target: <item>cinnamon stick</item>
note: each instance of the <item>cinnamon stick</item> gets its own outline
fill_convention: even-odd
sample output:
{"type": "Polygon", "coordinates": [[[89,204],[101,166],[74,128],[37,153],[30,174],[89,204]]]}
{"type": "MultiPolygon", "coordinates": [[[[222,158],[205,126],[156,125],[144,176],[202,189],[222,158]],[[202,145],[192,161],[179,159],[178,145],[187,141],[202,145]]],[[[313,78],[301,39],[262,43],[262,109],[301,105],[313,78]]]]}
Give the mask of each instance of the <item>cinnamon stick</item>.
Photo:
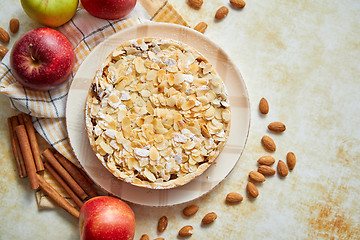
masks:
{"type": "MultiPolygon", "coordinates": [[[[13,127],[12,120],[13,119],[9,118],[6,120],[8,121],[8,125],[10,137],[10,140],[13,153],[18,174],[20,178],[24,178],[23,170],[22,169],[20,163],[19,155],[21,155],[21,153],[19,153],[19,151],[18,147],[16,143],[17,141],[16,137],[14,133],[14,129],[13,127]]],[[[16,120],[17,122],[17,117],[16,120]]],[[[25,172],[26,174],[26,171],[25,172]]]]}
{"type": "Polygon", "coordinates": [[[30,116],[26,114],[22,114],[24,121],[24,125],[25,125],[29,140],[31,148],[35,162],[37,172],[42,171],[44,170],[44,166],[42,161],[38,143],[36,136],[35,130],[33,125],[32,120],[30,116]]]}
{"type": "Polygon", "coordinates": [[[24,119],[22,114],[21,114],[17,115],[17,116],[19,124],[20,125],[26,125],[24,123],[24,119]]]}
{"type": "Polygon", "coordinates": [[[77,218],[79,218],[79,211],[75,208],[64,198],[48,183],[46,182],[44,178],[39,175],[40,174],[35,173],[35,175],[43,191],[51,198],[61,207],[65,210],[72,215],[77,218]]]}
{"type": "Polygon", "coordinates": [[[14,116],[10,118],[13,129],[13,133],[15,144],[17,154],[19,161],[20,166],[22,174],[22,175],[24,178],[28,176],[27,175],[25,164],[21,151],[19,141],[16,135],[15,131],[15,127],[19,125],[19,122],[17,116],[14,116]]]}
{"type": "Polygon", "coordinates": [[[96,191],[93,187],[81,173],[79,169],[71,162],[62,155],[59,153],[55,153],[54,155],[55,157],[58,161],[68,172],[74,179],[83,189],[89,196],[90,197],[94,197],[98,195],[96,191]]]}
{"type": "Polygon", "coordinates": [[[46,149],[42,154],[45,158],[56,171],[62,178],[67,184],[76,194],[81,200],[85,200],[88,196],[78,183],[76,182],[66,170],[57,160],[50,149],[46,149]]]}
{"type": "Polygon", "coordinates": [[[50,173],[55,179],[64,189],[74,201],[76,205],[77,205],[80,209],[83,204],[83,203],[79,198],[71,189],[61,177],[50,164],[46,163],[45,162],[44,166],[50,173]]]}
{"type": "Polygon", "coordinates": [[[39,186],[36,175],[36,169],[34,159],[32,154],[31,149],[26,130],[24,125],[20,125],[15,127],[15,132],[18,139],[22,155],[24,159],[26,169],[29,179],[31,188],[36,190],[39,186]]]}

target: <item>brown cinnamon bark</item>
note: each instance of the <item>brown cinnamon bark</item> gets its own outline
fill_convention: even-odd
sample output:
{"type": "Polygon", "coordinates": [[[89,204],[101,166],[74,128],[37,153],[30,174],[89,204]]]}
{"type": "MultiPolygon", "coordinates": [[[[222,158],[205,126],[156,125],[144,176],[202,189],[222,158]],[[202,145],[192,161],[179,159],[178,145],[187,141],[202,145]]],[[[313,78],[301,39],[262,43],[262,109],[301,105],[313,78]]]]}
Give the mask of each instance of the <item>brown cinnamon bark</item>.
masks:
{"type": "Polygon", "coordinates": [[[46,149],[42,154],[45,158],[56,171],[62,178],[67,184],[76,194],[81,200],[85,200],[88,196],[84,190],[81,187],[72,177],[66,170],[57,160],[50,149],[46,149]]]}
{"type": "Polygon", "coordinates": [[[61,177],[50,164],[46,163],[45,162],[44,166],[50,173],[55,179],[64,189],[74,201],[76,205],[77,205],[80,209],[83,204],[83,203],[80,199],[71,189],[61,177]]]}
{"type": "Polygon", "coordinates": [[[24,125],[25,125],[29,140],[31,148],[35,162],[36,166],[37,172],[43,171],[44,169],[43,161],[42,161],[38,143],[36,136],[35,130],[33,125],[32,120],[30,116],[26,114],[22,114],[22,116],[24,120],[24,125]]]}
{"type": "Polygon", "coordinates": [[[74,179],[83,189],[89,196],[90,197],[94,197],[98,195],[96,191],[93,187],[82,174],[78,168],[71,162],[59,153],[55,153],[54,155],[55,157],[58,161],[68,172],[74,179]]]}
{"type": "Polygon", "coordinates": [[[18,139],[22,155],[24,159],[26,169],[29,179],[31,188],[34,189],[38,189],[39,185],[36,175],[36,169],[34,159],[32,154],[31,149],[26,130],[24,125],[20,125],[15,127],[15,132],[18,139]]]}
{"type": "Polygon", "coordinates": [[[39,175],[40,174],[35,173],[36,178],[40,185],[42,190],[52,199],[61,207],[72,215],[77,218],[79,218],[79,211],[75,208],[64,198],[48,183],[46,182],[44,178],[39,175]]]}
{"type": "Polygon", "coordinates": [[[19,125],[19,122],[17,116],[10,117],[13,128],[14,140],[15,140],[16,150],[17,151],[20,165],[23,177],[27,177],[27,173],[26,169],[25,164],[22,153],[21,152],[19,141],[16,135],[15,131],[15,127],[19,125]]]}
{"type": "MultiPolygon", "coordinates": [[[[18,174],[20,178],[24,178],[25,177],[23,171],[26,173],[25,167],[23,170],[20,162],[20,155],[22,159],[22,156],[19,147],[18,141],[16,136],[14,132],[14,128],[13,126],[12,119],[11,117],[7,119],[8,123],[9,132],[10,136],[10,140],[13,154],[17,170],[18,174]]],[[[17,118],[15,117],[16,123],[15,121],[14,125],[17,126],[17,118]]]]}

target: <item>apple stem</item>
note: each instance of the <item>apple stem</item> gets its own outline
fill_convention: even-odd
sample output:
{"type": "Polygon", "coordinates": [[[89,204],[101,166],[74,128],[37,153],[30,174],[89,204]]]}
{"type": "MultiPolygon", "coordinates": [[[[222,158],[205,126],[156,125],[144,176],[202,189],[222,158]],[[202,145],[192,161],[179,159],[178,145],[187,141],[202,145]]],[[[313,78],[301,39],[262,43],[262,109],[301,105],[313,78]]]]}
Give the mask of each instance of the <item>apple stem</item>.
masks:
{"type": "Polygon", "coordinates": [[[32,61],[37,62],[38,62],[38,59],[33,56],[33,45],[31,42],[29,45],[30,56],[32,60],[32,61]]]}

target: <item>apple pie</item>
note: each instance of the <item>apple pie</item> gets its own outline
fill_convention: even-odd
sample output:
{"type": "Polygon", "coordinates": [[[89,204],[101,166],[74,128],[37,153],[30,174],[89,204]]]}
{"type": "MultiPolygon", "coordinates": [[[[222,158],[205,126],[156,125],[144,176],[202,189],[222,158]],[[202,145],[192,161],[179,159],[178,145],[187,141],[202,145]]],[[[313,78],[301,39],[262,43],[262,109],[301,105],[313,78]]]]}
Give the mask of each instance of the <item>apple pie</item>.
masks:
{"type": "Polygon", "coordinates": [[[86,102],[85,114],[86,118],[86,128],[91,145],[97,157],[108,170],[119,179],[137,186],[155,189],[165,189],[184,185],[203,173],[214,162],[223,148],[229,134],[231,117],[229,98],[224,84],[212,65],[196,50],[181,42],[170,39],[156,38],[141,38],[126,42],[115,49],[106,59],[101,68],[97,72],[91,84],[86,102]]]}

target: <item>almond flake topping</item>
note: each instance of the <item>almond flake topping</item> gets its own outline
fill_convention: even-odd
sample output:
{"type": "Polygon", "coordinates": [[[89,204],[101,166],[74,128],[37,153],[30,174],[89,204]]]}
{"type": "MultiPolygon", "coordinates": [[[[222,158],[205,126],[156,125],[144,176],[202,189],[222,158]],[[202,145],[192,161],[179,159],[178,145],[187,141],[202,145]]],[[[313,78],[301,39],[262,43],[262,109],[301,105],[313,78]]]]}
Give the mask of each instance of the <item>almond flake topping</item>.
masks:
{"type": "Polygon", "coordinates": [[[98,157],[108,169],[117,177],[133,184],[153,188],[167,188],[183,184],[199,175],[214,162],[217,155],[222,149],[229,134],[231,117],[229,98],[224,85],[212,66],[202,55],[192,48],[182,43],[169,39],[146,38],[128,41],[113,51],[105,61],[101,69],[97,71],[90,89],[86,107],[87,128],[91,144],[98,157]]]}

